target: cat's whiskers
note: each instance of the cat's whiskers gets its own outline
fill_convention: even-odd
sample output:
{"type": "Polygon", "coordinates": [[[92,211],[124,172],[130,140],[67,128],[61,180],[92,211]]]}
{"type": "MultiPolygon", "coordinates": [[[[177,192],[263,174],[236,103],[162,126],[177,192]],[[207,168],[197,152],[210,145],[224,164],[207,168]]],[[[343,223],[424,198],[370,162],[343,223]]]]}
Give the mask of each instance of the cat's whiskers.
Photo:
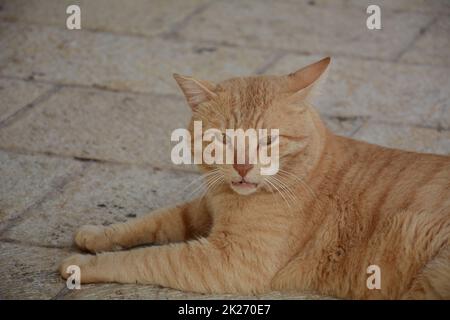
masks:
{"type": "Polygon", "coordinates": [[[281,176],[277,178],[276,176],[272,176],[272,180],[273,179],[279,183],[280,188],[286,190],[286,194],[289,195],[294,204],[298,202],[299,200],[298,198],[292,190],[286,184],[281,178],[281,176]]]}
{"type": "Polygon", "coordinates": [[[197,177],[187,185],[183,188],[181,192],[183,192],[191,186],[196,184],[203,181],[201,180],[208,176],[213,174],[214,173],[220,169],[214,169],[213,171],[203,174],[202,174],[198,177],[197,177]]]}
{"type": "Polygon", "coordinates": [[[299,200],[291,190],[287,187],[285,183],[284,183],[279,179],[278,179],[274,176],[271,178],[274,180],[281,190],[285,192],[286,196],[290,199],[293,206],[295,206],[295,205],[299,200]]]}
{"type": "MultiPolygon", "coordinates": [[[[284,177],[294,179],[300,183],[300,185],[306,189],[314,200],[315,201],[315,205],[319,207],[319,208],[323,208],[323,203],[317,195],[317,194],[308,184],[304,182],[304,180],[292,173],[288,171],[281,169],[280,168],[278,173],[284,174],[284,177]]],[[[280,177],[282,176],[281,174],[280,177]]]]}
{"type": "Polygon", "coordinates": [[[217,173],[216,171],[216,174],[208,177],[206,182],[206,187],[201,197],[200,198],[201,200],[205,197],[207,193],[213,190],[215,190],[213,189],[219,185],[219,184],[223,179],[223,174],[221,173],[217,173]],[[209,181],[208,179],[209,177],[210,179],[209,181]]]}
{"type": "Polygon", "coordinates": [[[224,181],[223,176],[224,178],[223,174],[219,174],[221,175],[216,180],[211,183],[210,187],[210,191],[216,190],[215,189],[219,184],[219,183],[224,181]]]}
{"type": "Polygon", "coordinates": [[[278,202],[278,198],[274,195],[276,195],[276,191],[277,191],[269,181],[267,181],[267,177],[263,182],[263,185],[266,186],[270,193],[274,198],[275,200],[276,198],[278,202]]]}
{"type": "Polygon", "coordinates": [[[198,186],[188,194],[186,198],[190,199],[191,198],[195,195],[201,190],[202,190],[203,187],[205,187],[205,182],[203,181],[201,181],[199,185],[200,186],[198,186]]]}
{"type": "Polygon", "coordinates": [[[291,207],[289,202],[284,195],[282,191],[278,188],[274,182],[274,181],[271,180],[270,176],[269,176],[264,180],[268,183],[277,191],[286,203],[289,208],[291,207]]]}
{"type": "Polygon", "coordinates": [[[263,183],[263,185],[267,187],[269,190],[272,197],[277,204],[278,206],[279,202],[279,198],[276,195],[275,189],[268,183],[265,182],[268,182],[264,180],[263,183]]]}
{"type": "Polygon", "coordinates": [[[300,183],[304,188],[308,190],[311,196],[315,198],[317,197],[315,192],[314,191],[308,184],[304,182],[304,180],[292,173],[288,171],[282,169],[278,169],[278,174],[280,174],[280,176],[284,174],[285,177],[288,178],[294,179],[300,183]]]}
{"type": "Polygon", "coordinates": [[[218,168],[217,168],[205,174],[203,174],[199,177],[197,178],[193,181],[186,187],[183,189],[185,190],[191,185],[198,183],[201,183],[196,188],[189,193],[187,197],[189,198],[191,197],[204,187],[206,186],[206,184],[205,179],[206,179],[211,176],[213,176],[217,174],[219,170],[218,168]]]}

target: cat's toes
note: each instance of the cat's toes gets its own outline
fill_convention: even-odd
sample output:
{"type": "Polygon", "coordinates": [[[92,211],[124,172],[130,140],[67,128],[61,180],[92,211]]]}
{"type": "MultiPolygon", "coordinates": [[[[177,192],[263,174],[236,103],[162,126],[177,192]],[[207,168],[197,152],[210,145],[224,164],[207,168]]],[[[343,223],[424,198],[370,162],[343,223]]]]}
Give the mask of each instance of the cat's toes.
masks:
{"type": "Polygon", "coordinates": [[[108,236],[106,232],[106,228],[101,226],[87,225],[77,230],[75,237],[75,242],[78,247],[83,250],[95,253],[115,249],[108,236]]]}
{"type": "Polygon", "coordinates": [[[76,266],[80,268],[80,275],[85,268],[95,257],[96,256],[88,255],[77,254],[71,256],[67,258],[62,261],[59,267],[59,272],[64,279],[66,279],[71,275],[70,270],[71,272],[70,266],[76,266]]]}

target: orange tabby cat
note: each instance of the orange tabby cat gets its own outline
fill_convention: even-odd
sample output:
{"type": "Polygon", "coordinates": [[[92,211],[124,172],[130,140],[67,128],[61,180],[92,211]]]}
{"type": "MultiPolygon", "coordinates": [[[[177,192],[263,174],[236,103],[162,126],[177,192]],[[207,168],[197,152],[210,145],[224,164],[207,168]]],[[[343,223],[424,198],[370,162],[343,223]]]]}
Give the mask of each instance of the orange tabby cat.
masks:
{"type": "Polygon", "coordinates": [[[280,171],[274,176],[261,176],[258,164],[200,165],[209,184],[214,185],[202,199],[196,199],[172,208],[163,209],[127,222],[106,226],[84,226],[76,233],[75,242],[81,249],[93,252],[104,252],[96,255],[75,255],[63,261],[59,272],[67,278],[66,268],[70,265],[81,266],[81,283],[110,282],[154,284],[194,292],[257,294],[272,290],[306,292],[313,292],[345,298],[381,298],[393,299],[450,298],[450,157],[394,150],[334,135],[324,125],[309,102],[331,60],[327,58],[287,76],[264,76],[230,79],[217,85],[189,77],[174,75],[193,111],[192,121],[201,120],[205,128],[279,128],[280,171]],[[371,265],[379,266],[381,273],[381,288],[369,290],[367,284],[367,268],[371,265]],[[154,246],[114,252],[105,252],[120,248],[129,248],[143,244],[159,244],[154,246]]]}

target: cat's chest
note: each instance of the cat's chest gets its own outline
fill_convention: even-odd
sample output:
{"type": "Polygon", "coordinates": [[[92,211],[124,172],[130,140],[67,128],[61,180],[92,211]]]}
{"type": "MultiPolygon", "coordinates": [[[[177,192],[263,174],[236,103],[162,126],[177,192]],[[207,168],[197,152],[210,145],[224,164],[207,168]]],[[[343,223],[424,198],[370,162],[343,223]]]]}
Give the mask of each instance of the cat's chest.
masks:
{"type": "Polygon", "coordinates": [[[213,217],[234,220],[238,222],[245,223],[246,220],[250,220],[267,219],[272,217],[279,216],[286,213],[286,209],[281,206],[268,195],[241,196],[230,194],[223,194],[208,199],[208,209],[213,217]]]}

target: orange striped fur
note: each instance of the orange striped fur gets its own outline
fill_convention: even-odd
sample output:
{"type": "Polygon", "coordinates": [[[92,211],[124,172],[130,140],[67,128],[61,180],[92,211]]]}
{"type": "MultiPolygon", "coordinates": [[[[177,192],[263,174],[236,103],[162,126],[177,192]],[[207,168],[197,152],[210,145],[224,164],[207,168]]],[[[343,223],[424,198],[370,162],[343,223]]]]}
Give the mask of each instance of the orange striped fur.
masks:
{"type": "Polygon", "coordinates": [[[230,184],[238,175],[232,165],[200,165],[210,188],[205,196],[171,208],[163,209],[127,222],[106,226],[84,226],[75,235],[76,246],[97,255],[75,255],[63,261],[59,270],[66,279],[66,267],[73,264],[81,266],[81,283],[110,282],[155,284],[181,290],[210,293],[258,294],[273,290],[319,293],[344,298],[381,299],[420,299],[427,298],[450,299],[450,157],[394,150],[334,135],[323,124],[310,102],[330,62],[327,58],[287,76],[264,76],[230,79],[217,85],[189,77],[175,76],[193,111],[193,120],[202,120],[205,127],[218,128],[280,128],[280,171],[273,177],[260,176],[257,163],[245,177],[258,184],[254,192],[245,195],[230,184]],[[381,268],[381,289],[369,290],[366,285],[368,266],[374,264],[381,268]],[[111,252],[117,249],[127,249],[143,244],[159,245],[111,252]]]}

